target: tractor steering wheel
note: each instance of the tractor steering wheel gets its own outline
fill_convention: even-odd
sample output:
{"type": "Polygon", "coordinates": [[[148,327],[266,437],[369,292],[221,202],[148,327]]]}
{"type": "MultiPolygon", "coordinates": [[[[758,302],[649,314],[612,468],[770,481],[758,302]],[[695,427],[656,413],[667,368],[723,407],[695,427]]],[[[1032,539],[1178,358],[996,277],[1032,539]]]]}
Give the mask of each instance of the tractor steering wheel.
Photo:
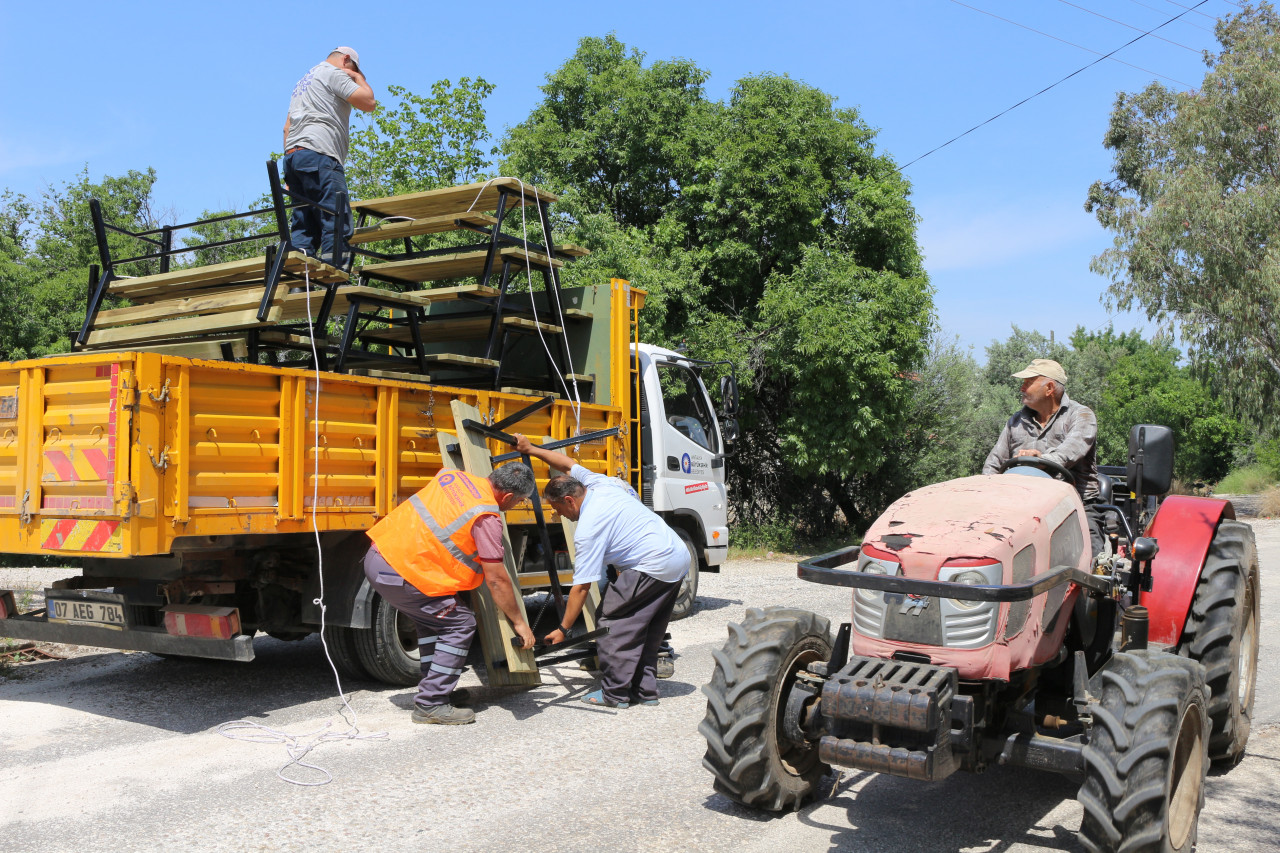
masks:
{"type": "Polygon", "coordinates": [[[1055,478],[1074,486],[1076,482],[1074,475],[1062,465],[1042,456],[1015,456],[1002,466],[1001,473],[1015,467],[1027,466],[1037,468],[1049,474],[1055,478]]]}

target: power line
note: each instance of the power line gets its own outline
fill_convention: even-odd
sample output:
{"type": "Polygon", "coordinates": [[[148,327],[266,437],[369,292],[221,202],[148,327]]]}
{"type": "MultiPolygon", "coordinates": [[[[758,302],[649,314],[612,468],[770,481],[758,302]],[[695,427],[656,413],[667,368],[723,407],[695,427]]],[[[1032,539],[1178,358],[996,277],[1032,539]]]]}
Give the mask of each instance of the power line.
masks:
{"type": "MultiPolygon", "coordinates": [[[[1164,1],[1176,7],[1190,11],[1195,11],[1199,15],[1208,19],[1216,21],[1217,17],[1202,12],[1196,11],[1195,7],[1189,7],[1181,3],[1175,2],[1175,0],[1166,0],[1164,1]]],[[[1230,2],[1230,0],[1224,0],[1224,2],[1230,2]]],[[[1239,5],[1231,2],[1231,5],[1239,5]]]]}
{"type": "MultiPolygon", "coordinates": [[[[1139,0],[1129,0],[1134,4],[1152,11],[1160,12],[1161,10],[1155,7],[1142,2],[1139,0]]],[[[1212,33],[1214,31],[1209,28],[1189,21],[1184,21],[1189,26],[1194,27],[1203,31],[1212,33]]],[[[1202,13],[1197,13],[1205,17],[1212,19],[1211,17],[1202,13]]],[[[1174,3],[1171,5],[1179,6],[1180,4],[1174,3]]]]}
{"type": "Polygon", "coordinates": [[[915,163],[946,147],[983,126],[992,122],[1020,106],[1058,86],[1062,83],[1099,63],[1155,31],[1179,19],[1188,12],[1208,2],[1208,0],[1202,0],[1194,7],[1182,12],[1161,24],[1137,36],[1109,53],[1069,74],[1039,91],[1027,97],[1001,112],[974,126],[953,138],[917,157],[900,168],[900,172],[905,170],[915,163]]]}
{"type": "MultiPolygon", "coordinates": [[[[1071,2],[1068,0],[1058,0],[1060,3],[1130,29],[1141,32],[1141,28],[1107,16],[1071,2]]],[[[1161,36],[1155,35],[1154,38],[1184,49],[1199,55],[1201,51],[1181,43],[1165,38],[1161,36]]]]}
{"type": "MultiPolygon", "coordinates": [[[[1102,52],[1078,44],[1018,22],[956,0],[949,1],[963,7],[1046,37],[1067,45],[1099,56],[1103,56],[1102,52]]],[[[1133,64],[1119,59],[1111,60],[1144,73],[1152,75],[1189,88],[1189,84],[1163,74],[1133,64]]]]}

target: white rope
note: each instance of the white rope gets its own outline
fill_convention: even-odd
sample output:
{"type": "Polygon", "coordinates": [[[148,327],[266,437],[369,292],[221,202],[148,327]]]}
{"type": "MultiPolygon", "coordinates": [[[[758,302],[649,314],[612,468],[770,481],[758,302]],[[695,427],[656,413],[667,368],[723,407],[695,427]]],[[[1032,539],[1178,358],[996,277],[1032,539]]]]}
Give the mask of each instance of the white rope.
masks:
{"type": "Polygon", "coordinates": [[[334,778],[329,771],[315,764],[302,760],[313,750],[324,743],[348,740],[389,740],[388,732],[361,733],[358,728],[358,719],[342,687],[340,677],[329,651],[325,634],[325,617],[327,606],[324,601],[323,553],[317,519],[320,447],[319,410],[321,383],[318,354],[315,341],[316,333],[312,308],[309,263],[304,263],[306,302],[315,380],[313,419],[314,428],[314,456],[311,523],[317,551],[320,593],[312,602],[320,608],[320,636],[326,659],[329,664],[342,705],[338,712],[348,728],[332,732],[333,723],[329,720],[317,730],[301,735],[295,735],[243,719],[218,725],[217,732],[226,738],[253,743],[283,743],[290,760],[277,770],[277,776],[284,781],[301,786],[315,786],[327,784],[334,778]],[[323,774],[323,779],[307,781],[284,775],[294,765],[323,774]]]}

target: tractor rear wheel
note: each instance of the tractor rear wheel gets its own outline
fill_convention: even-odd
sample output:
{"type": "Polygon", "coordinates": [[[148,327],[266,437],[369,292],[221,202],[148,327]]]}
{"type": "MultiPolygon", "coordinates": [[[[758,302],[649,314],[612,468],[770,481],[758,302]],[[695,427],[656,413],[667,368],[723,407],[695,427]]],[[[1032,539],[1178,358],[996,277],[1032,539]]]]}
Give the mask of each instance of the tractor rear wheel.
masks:
{"type": "Polygon", "coordinates": [[[1199,812],[1203,804],[1209,731],[1208,698],[1200,666],[1172,654],[1142,650],[1117,654],[1090,680],[1089,693],[1100,698],[1090,706],[1093,723],[1088,745],[1084,746],[1085,778],[1077,797],[1085,810],[1079,836],[1086,849],[1100,853],[1122,850],[1132,853],[1188,853],[1195,845],[1199,812]]]}
{"type": "Polygon", "coordinates": [[[708,742],[703,764],[715,777],[715,789],[741,804],[771,811],[797,809],[811,795],[830,768],[819,759],[817,743],[796,742],[785,736],[782,715],[797,674],[815,662],[829,660],[831,654],[830,621],[812,612],[783,607],[749,608],[743,624],[729,623],[729,639],[722,649],[713,653],[716,664],[710,683],[702,688],[708,699],[706,716],[698,728],[708,742]]]}
{"type": "Polygon", "coordinates": [[[1210,696],[1208,708],[1212,725],[1209,743],[1209,756],[1215,762],[1234,766],[1242,758],[1251,727],[1259,646],[1259,571],[1253,530],[1248,524],[1228,520],[1221,523],[1211,543],[1176,653],[1202,663],[1210,696]]]}
{"type": "Polygon", "coordinates": [[[395,686],[410,686],[418,684],[422,677],[418,654],[417,632],[412,622],[384,600],[381,596],[375,594],[372,604],[371,628],[355,630],[355,647],[359,661],[373,678],[395,686]]]}

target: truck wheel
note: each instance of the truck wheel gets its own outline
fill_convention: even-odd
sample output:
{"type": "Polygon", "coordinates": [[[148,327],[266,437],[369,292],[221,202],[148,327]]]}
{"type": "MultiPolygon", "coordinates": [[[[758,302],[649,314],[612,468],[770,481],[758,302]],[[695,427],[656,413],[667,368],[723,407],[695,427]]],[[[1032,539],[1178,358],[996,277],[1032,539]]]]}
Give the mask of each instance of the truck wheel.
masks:
{"type": "Polygon", "coordinates": [[[809,611],[774,606],[748,609],[743,624],[729,623],[729,639],[722,649],[713,653],[716,664],[710,683],[701,688],[708,698],[706,716],[698,728],[708,742],[703,764],[715,777],[715,789],[741,804],[771,811],[795,809],[811,796],[829,767],[819,760],[817,743],[791,741],[784,736],[782,712],[797,674],[813,663],[831,658],[830,621],[809,611]]]}
{"type": "Polygon", "coordinates": [[[1235,521],[1222,521],[1211,543],[1176,653],[1202,663],[1210,696],[1208,708],[1212,726],[1209,742],[1210,760],[1229,765],[1237,764],[1243,756],[1251,728],[1259,645],[1259,571],[1253,530],[1249,525],[1235,521]]]}
{"type": "Polygon", "coordinates": [[[421,679],[416,630],[411,621],[403,616],[380,596],[375,594],[372,604],[371,622],[372,628],[355,630],[355,645],[358,659],[370,676],[386,683],[399,686],[416,685],[421,679]]]}
{"type": "Polygon", "coordinates": [[[344,626],[326,625],[323,632],[323,639],[330,658],[342,678],[353,680],[368,680],[371,676],[360,660],[356,645],[357,629],[344,626]]]}
{"type": "Polygon", "coordinates": [[[1085,779],[1077,797],[1085,810],[1079,836],[1086,849],[1100,853],[1123,850],[1129,853],[1188,853],[1196,842],[1198,815],[1203,804],[1209,731],[1208,698],[1200,666],[1172,654],[1144,650],[1116,654],[1090,682],[1089,693],[1098,699],[1090,704],[1093,723],[1088,745],[1084,746],[1085,779]]]}
{"type": "Polygon", "coordinates": [[[673,528],[689,551],[691,562],[691,567],[689,572],[682,581],[671,616],[672,621],[682,619],[692,614],[695,606],[699,579],[699,562],[698,555],[690,535],[682,528],[673,528]]]}

